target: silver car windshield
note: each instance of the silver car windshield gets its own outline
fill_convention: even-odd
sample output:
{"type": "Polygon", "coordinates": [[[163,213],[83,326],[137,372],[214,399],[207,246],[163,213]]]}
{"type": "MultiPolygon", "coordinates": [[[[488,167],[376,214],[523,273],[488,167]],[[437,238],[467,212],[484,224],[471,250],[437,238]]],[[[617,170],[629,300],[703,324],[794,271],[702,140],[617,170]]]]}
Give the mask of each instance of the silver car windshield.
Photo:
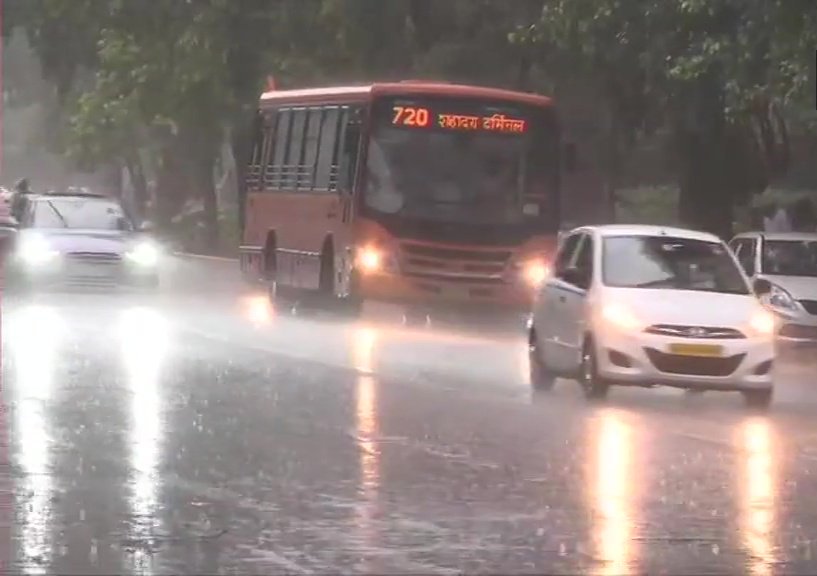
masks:
{"type": "Polygon", "coordinates": [[[33,228],[52,228],[131,231],[133,227],[132,223],[118,203],[106,199],[86,198],[49,198],[40,200],[34,203],[29,225],[33,228]]]}

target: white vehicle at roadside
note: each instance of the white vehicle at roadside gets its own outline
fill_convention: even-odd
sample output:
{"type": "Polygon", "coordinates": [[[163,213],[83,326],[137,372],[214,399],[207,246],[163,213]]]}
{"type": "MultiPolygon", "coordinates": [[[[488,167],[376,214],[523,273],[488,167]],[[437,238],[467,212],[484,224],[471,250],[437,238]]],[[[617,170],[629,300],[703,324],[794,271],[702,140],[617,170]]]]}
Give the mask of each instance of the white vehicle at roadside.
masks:
{"type": "Polygon", "coordinates": [[[698,390],[741,391],[750,406],[765,407],[771,403],[773,388],[775,317],[759,302],[731,250],[714,235],[683,229],[649,226],[614,225],[577,228],[564,238],[556,258],[553,274],[542,287],[529,324],[530,385],[538,389],[551,389],[557,377],[577,378],[587,398],[603,398],[612,385],[647,386],[661,385],[698,390]]]}
{"type": "Polygon", "coordinates": [[[777,315],[779,328],[778,337],[783,343],[817,345],[817,234],[792,232],[782,233],[769,233],[756,232],[737,235],[730,244],[746,274],[752,278],[762,302],[777,315]]]}

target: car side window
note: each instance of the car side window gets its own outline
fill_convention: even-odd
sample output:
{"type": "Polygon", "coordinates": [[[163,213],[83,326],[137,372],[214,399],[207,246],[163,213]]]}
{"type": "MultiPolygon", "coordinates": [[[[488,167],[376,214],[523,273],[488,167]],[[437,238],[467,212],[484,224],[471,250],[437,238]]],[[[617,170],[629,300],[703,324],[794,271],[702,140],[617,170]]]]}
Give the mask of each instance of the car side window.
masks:
{"type": "Polygon", "coordinates": [[[591,235],[585,233],[584,239],[580,246],[575,262],[574,267],[580,272],[583,279],[583,285],[578,287],[586,289],[591,285],[593,276],[593,257],[594,243],[591,235]]]}
{"type": "Polygon", "coordinates": [[[570,265],[577,248],[582,235],[577,233],[575,233],[565,238],[559,248],[555,264],[554,276],[563,280],[564,273],[570,265]]]}

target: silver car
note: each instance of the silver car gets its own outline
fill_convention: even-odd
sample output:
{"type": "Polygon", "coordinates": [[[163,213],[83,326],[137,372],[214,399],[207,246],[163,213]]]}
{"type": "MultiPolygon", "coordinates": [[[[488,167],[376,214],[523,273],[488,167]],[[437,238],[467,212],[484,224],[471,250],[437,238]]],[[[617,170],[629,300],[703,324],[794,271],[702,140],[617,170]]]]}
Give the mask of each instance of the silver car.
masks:
{"type": "Polygon", "coordinates": [[[21,218],[10,264],[13,278],[27,288],[92,287],[131,287],[156,288],[159,284],[160,247],[148,234],[149,224],[138,228],[116,199],[85,193],[30,196],[21,218]]]}
{"type": "Polygon", "coordinates": [[[747,274],[753,279],[763,302],[778,316],[780,326],[778,337],[782,344],[817,345],[817,234],[792,232],[780,233],[770,233],[753,232],[737,235],[729,244],[747,274]]]}

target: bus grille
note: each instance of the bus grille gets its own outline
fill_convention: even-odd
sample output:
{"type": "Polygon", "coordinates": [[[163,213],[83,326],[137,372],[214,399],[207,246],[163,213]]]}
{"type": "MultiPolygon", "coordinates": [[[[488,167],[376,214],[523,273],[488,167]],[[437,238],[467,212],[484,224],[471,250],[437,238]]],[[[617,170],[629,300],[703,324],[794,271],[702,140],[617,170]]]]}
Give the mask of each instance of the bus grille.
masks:
{"type": "Polygon", "coordinates": [[[443,248],[407,243],[402,243],[401,248],[401,269],[405,275],[425,279],[461,283],[494,284],[501,283],[512,252],[505,250],[475,250],[443,248]]]}

